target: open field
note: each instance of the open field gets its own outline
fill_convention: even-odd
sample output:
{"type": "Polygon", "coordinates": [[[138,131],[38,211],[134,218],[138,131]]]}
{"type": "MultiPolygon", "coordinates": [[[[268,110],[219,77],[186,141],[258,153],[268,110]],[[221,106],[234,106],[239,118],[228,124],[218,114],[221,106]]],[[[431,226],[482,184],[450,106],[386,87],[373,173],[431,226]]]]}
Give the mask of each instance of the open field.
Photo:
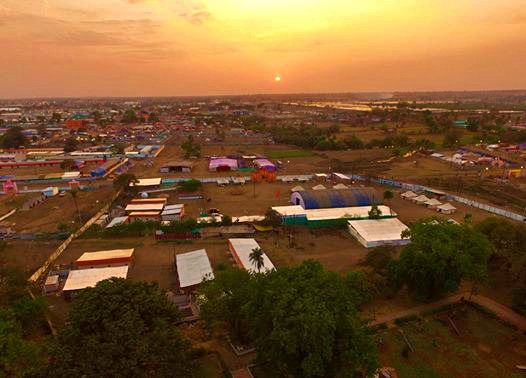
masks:
{"type": "MultiPolygon", "coordinates": [[[[61,223],[69,227],[74,226],[78,221],[78,215],[73,198],[68,194],[62,197],[57,195],[53,197],[47,198],[41,203],[30,209],[25,211],[20,209],[3,223],[14,230],[33,233],[52,232],[56,232],[58,227],[61,223]]],[[[93,215],[110,199],[113,193],[113,188],[102,188],[97,190],[89,190],[77,192],[77,202],[83,223],[93,215]]],[[[28,200],[39,195],[24,195],[11,198],[13,207],[20,208],[25,201],[18,200],[21,199],[28,200]]],[[[8,208],[9,200],[6,200],[4,207],[8,208]]]]}
{"type": "Polygon", "coordinates": [[[13,240],[8,242],[7,247],[2,251],[0,251],[0,264],[6,264],[10,266],[16,267],[27,273],[28,276],[39,268],[46,260],[51,253],[60,245],[61,241],[29,241],[13,240]]]}
{"type": "Polygon", "coordinates": [[[403,337],[396,328],[381,333],[378,337],[383,339],[383,346],[380,346],[380,358],[383,366],[395,367],[400,377],[408,378],[433,377],[521,377],[522,373],[515,366],[523,364],[526,358],[526,336],[520,334],[508,325],[473,308],[468,307],[464,310],[459,306],[451,316],[460,332],[460,336],[456,334],[448,322],[445,314],[431,315],[420,321],[411,321],[400,325],[416,351],[410,354],[408,358],[402,356],[402,352],[406,346],[403,337]]]}
{"type": "Polygon", "coordinates": [[[269,150],[265,153],[268,158],[287,158],[308,157],[315,155],[312,151],[308,150],[269,150]]]}

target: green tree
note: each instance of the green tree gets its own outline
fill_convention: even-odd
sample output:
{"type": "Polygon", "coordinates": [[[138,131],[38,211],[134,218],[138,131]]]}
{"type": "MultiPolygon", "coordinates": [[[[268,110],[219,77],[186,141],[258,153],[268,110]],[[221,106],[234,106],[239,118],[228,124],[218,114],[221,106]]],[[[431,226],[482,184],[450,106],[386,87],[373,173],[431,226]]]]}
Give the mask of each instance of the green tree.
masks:
{"type": "MultiPolygon", "coordinates": [[[[383,194],[383,198],[386,204],[389,205],[390,199],[391,201],[394,197],[394,193],[392,191],[388,190],[385,190],[383,194]]],[[[390,212],[392,215],[392,211],[390,207],[390,212]]]]}
{"type": "Polygon", "coordinates": [[[4,135],[3,134],[0,138],[1,147],[9,149],[15,149],[24,146],[28,146],[29,142],[28,138],[22,132],[23,128],[16,126],[18,127],[13,127],[7,130],[4,135]]]}
{"type": "Polygon", "coordinates": [[[60,113],[54,112],[53,113],[50,119],[51,124],[52,123],[60,123],[62,119],[62,117],[60,113]]]}
{"type": "Polygon", "coordinates": [[[249,255],[249,260],[253,266],[255,266],[259,273],[264,266],[264,254],[261,248],[257,247],[253,249],[249,255]]]}
{"type": "Polygon", "coordinates": [[[487,267],[488,259],[494,250],[490,241],[481,233],[465,225],[458,225],[442,220],[436,220],[432,222],[428,221],[414,224],[404,233],[403,237],[410,237],[412,243],[405,246],[397,260],[393,260],[390,265],[391,275],[393,283],[407,286],[410,295],[417,300],[428,301],[442,297],[445,293],[456,292],[462,279],[469,279],[475,283],[484,282],[487,278],[487,267]]]}
{"type": "Polygon", "coordinates": [[[138,118],[134,110],[130,109],[126,110],[121,120],[121,122],[127,124],[134,123],[138,121],[138,118]]]}
{"type": "Polygon", "coordinates": [[[72,137],[68,137],[65,141],[64,146],[64,152],[68,153],[76,150],[78,146],[78,142],[77,142],[76,138],[72,137]]]}
{"type": "Polygon", "coordinates": [[[382,216],[382,212],[378,207],[377,205],[372,205],[370,210],[368,213],[369,219],[380,219],[382,216]]]}
{"type": "Polygon", "coordinates": [[[274,228],[280,227],[282,224],[282,219],[280,215],[274,210],[270,208],[266,212],[264,220],[261,223],[265,226],[271,226],[274,228]]]}
{"type": "Polygon", "coordinates": [[[222,220],[222,225],[225,226],[231,226],[232,224],[232,217],[228,215],[223,215],[222,220]]]}
{"type": "Polygon", "coordinates": [[[149,122],[154,123],[156,123],[160,121],[160,120],[157,114],[153,112],[152,111],[149,115],[149,122]]]}
{"type": "Polygon", "coordinates": [[[184,155],[186,159],[193,156],[198,157],[202,156],[201,155],[201,147],[194,140],[192,135],[189,135],[186,140],[182,144],[181,142],[181,147],[184,151],[184,155]]]}
{"type": "Polygon", "coordinates": [[[252,275],[242,269],[228,269],[217,273],[214,281],[205,282],[200,290],[203,297],[202,315],[212,324],[218,322],[227,324],[232,339],[236,341],[252,341],[256,344],[258,362],[270,365],[278,375],[287,375],[309,377],[352,376],[357,372],[369,377],[378,366],[377,350],[366,324],[358,317],[357,306],[365,297],[360,277],[352,276],[347,280],[338,274],[324,271],[320,263],[315,261],[306,261],[297,267],[274,270],[266,274],[252,275]]]}
{"type": "Polygon", "coordinates": [[[177,309],[158,288],[157,284],[134,282],[114,278],[97,283],[96,287],[84,289],[73,303],[68,315],[68,320],[51,349],[49,365],[41,375],[63,377],[69,376],[106,377],[149,377],[153,376],[162,377],[170,376],[191,377],[192,364],[189,359],[191,355],[190,343],[181,337],[175,325],[179,317],[177,309]]]}
{"type": "Polygon", "coordinates": [[[128,173],[124,173],[115,177],[113,181],[113,187],[115,191],[132,192],[134,191],[135,186],[130,186],[131,183],[135,183],[139,181],[138,180],[137,178],[134,174],[128,173]]]}

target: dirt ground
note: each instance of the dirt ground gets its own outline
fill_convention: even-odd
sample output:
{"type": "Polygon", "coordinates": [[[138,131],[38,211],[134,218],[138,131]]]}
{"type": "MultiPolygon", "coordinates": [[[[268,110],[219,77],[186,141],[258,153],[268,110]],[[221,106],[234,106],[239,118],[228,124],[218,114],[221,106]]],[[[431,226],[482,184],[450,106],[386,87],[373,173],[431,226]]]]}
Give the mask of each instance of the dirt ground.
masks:
{"type": "Polygon", "coordinates": [[[388,330],[378,336],[383,342],[379,344],[380,354],[380,359],[383,365],[394,367],[400,377],[517,377],[522,376],[516,366],[522,365],[526,357],[526,336],[518,333],[507,325],[480,312],[468,306],[467,310],[455,309],[451,316],[461,335],[457,335],[449,324],[445,314],[439,314],[425,318],[421,321],[412,321],[400,326],[416,351],[406,357],[402,357],[402,352],[406,345],[402,336],[397,329],[388,330]]]}
{"type": "Polygon", "coordinates": [[[5,264],[16,267],[27,273],[28,276],[39,268],[46,260],[51,253],[60,245],[61,241],[32,241],[10,240],[6,249],[0,252],[0,264],[5,264]]]}

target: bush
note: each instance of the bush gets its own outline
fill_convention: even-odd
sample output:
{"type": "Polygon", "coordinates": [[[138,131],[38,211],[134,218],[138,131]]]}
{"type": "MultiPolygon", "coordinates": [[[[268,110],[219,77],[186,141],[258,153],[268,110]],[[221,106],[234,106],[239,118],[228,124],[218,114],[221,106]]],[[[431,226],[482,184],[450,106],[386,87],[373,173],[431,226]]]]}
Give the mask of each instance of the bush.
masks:
{"type": "Polygon", "coordinates": [[[189,192],[194,192],[199,189],[202,185],[201,181],[193,179],[185,181],[179,183],[178,186],[182,191],[189,192]]]}
{"type": "Polygon", "coordinates": [[[513,309],[521,314],[526,315],[526,287],[522,287],[514,290],[513,293],[512,307],[513,309]]]}
{"type": "Polygon", "coordinates": [[[222,225],[225,226],[231,226],[232,224],[232,217],[231,217],[227,215],[223,215],[222,221],[222,225]]]}

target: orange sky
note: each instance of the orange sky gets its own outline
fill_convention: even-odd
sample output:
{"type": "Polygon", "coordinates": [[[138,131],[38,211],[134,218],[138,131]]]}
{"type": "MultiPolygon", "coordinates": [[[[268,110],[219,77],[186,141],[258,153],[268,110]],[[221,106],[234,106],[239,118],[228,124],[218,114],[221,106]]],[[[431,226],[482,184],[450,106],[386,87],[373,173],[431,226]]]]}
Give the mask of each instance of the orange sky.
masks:
{"type": "Polygon", "coordinates": [[[0,97],[79,96],[142,96],[355,91],[512,89],[526,88],[526,8],[523,0],[84,0],[0,0],[0,97]],[[279,74],[281,82],[273,80],[279,74]]]}

